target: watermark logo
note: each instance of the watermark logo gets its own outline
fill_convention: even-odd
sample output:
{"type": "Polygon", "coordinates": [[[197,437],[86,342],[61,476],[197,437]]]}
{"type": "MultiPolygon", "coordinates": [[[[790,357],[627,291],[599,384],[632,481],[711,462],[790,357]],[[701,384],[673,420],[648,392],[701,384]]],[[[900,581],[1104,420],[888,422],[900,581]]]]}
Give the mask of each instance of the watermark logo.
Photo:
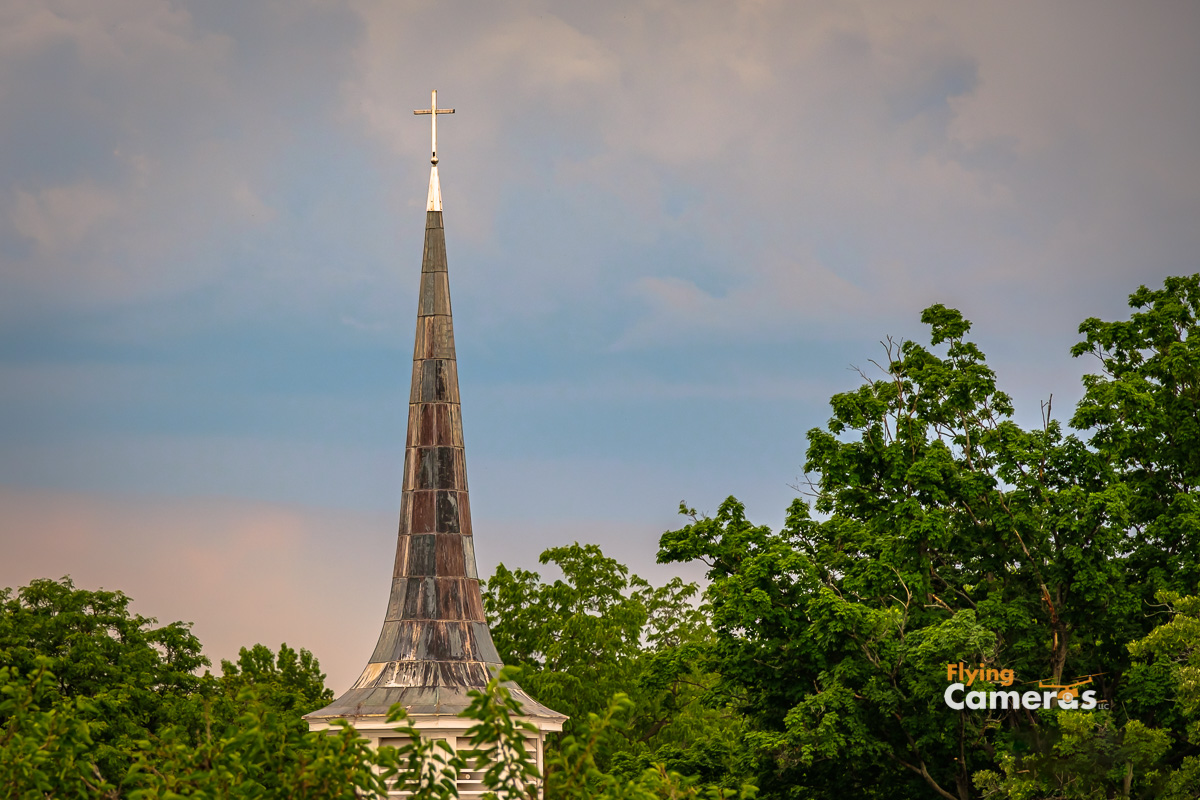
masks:
{"type": "Polygon", "coordinates": [[[1094,676],[1085,676],[1071,684],[1058,684],[1038,681],[1038,690],[993,689],[988,691],[972,690],[972,686],[977,682],[1010,687],[1014,684],[1015,675],[1012,669],[987,669],[984,664],[970,665],[961,662],[946,665],[946,679],[949,683],[944,693],[944,702],[953,710],[1037,709],[1092,710],[1099,706],[1095,690],[1082,688],[1091,684],[1094,676]]]}

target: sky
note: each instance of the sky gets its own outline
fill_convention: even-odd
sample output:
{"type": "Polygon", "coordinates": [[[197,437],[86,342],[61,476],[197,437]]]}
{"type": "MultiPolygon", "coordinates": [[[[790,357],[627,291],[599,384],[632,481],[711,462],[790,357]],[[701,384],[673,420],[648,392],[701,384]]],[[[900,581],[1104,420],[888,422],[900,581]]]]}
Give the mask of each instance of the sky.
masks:
{"type": "Polygon", "coordinates": [[[827,422],[829,397],[858,385],[887,338],[924,340],[920,310],[936,302],[960,308],[1026,424],[1053,395],[1055,417],[1068,419],[1089,364],[1068,354],[1084,318],[1124,319],[1130,292],[1197,269],[1200,228],[1200,4],[1191,3],[716,0],[608,2],[337,0],[0,0],[0,587],[69,574],[80,587],[125,590],[143,615],[191,622],[214,662],[256,642],[312,649],[340,693],[370,656],[386,606],[394,548],[429,162],[429,90],[457,113],[439,118],[439,154],[473,515],[481,575],[498,563],[535,570],[544,547],[593,542],[652,581],[703,576],[694,565],[656,565],[657,536],[682,524],[680,500],[709,513],[729,494],[745,501],[751,520],[778,527],[804,476],[805,432],[827,422]]]}

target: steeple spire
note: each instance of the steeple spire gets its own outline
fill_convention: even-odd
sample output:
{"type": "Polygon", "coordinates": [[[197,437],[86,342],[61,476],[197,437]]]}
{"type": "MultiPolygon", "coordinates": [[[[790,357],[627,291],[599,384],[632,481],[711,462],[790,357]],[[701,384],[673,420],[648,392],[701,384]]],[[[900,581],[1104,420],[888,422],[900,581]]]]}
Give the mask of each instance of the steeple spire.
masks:
{"type": "MultiPolygon", "coordinates": [[[[306,715],[312,728],[326,727],[331,719],[346,718],[360,730],[385,730],[384,718],[391,704],[403,703],[418,729],[425,724],[446,731],[450,719],[470,705],[469,690],[483,688],[501,665],[483,610],[469,505],[457,369],[436,151],[436,115],[454,111],[436,108],[436,91],[430,109],[419,111],[433,117],[432,167],[421,272],[397,547],[389,602],[378,642],[365,669],[352,688],[327,707],[306,715]]],[[[560,730],[565,717],[538,703],[513,684],[509,690],[523,705],[525,715],[543,731],[560,730]]]]}

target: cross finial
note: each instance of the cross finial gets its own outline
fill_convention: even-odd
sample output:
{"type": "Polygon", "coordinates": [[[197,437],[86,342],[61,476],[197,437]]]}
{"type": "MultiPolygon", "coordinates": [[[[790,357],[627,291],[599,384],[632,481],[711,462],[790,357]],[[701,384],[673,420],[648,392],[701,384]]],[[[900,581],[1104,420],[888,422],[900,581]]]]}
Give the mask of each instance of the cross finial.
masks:
{"type": "Polygon", "coordinates": [[[436,166],[438,162],[436,133],[437,129],[436,120],[438,114],[451,114],[455,113],[455,109],[437,109],[436,98],[437,93],[434,89],[431,94],[431,108],[422,110],[414,110],[414,115],[431,114],[432,129],[431,148],[432,155],[430,163],[436,166]]]}

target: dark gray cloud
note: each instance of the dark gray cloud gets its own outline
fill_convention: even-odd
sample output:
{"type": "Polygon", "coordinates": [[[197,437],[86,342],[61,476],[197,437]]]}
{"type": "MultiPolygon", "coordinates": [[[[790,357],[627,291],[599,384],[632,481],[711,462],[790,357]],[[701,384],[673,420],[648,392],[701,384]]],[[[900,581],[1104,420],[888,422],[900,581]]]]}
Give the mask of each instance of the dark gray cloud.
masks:
{"type": "MultiPolygon", "coordinates": [[[[251,315],[283,294],[304,311],[333,295],[364,302],[380,278],[353,273],[382,259],[378,249],[359,250],[395,214],[419,203],[425,132],[410,113],[434,84],[461,113],[443,125],[447,201],[470,257],[460,268],[472,291],[494,299],[489,316],[506,324],[531,312],[548,322],[585,292],[627,327],[604,333],[619,346],[692,336],[710,319],[726,337],[733,317],[744,336],[778,336],[798,315],[825,326],[855,309],[902,319],[933,294],[1004,296],[1008,304],[980,304],[999,319],[1037,282],[1045,308],[1085,310],[1089,294],[1120,295],[1137,276],[1180,272],[1195,249],[1197,104],[1188,88],[1200,60],[1190,36],[1196,12],[1186,5],[949,7],[928,5],[726,3],[573,5],[537,3],[170,4],[154,0],[9,4],[2,103],[1,240],[12,314],[37,304],[122,304],[211,288],[251,315]]],[[[365,303],[342,318],[375,329],[391,311],[365,303]]]]}

